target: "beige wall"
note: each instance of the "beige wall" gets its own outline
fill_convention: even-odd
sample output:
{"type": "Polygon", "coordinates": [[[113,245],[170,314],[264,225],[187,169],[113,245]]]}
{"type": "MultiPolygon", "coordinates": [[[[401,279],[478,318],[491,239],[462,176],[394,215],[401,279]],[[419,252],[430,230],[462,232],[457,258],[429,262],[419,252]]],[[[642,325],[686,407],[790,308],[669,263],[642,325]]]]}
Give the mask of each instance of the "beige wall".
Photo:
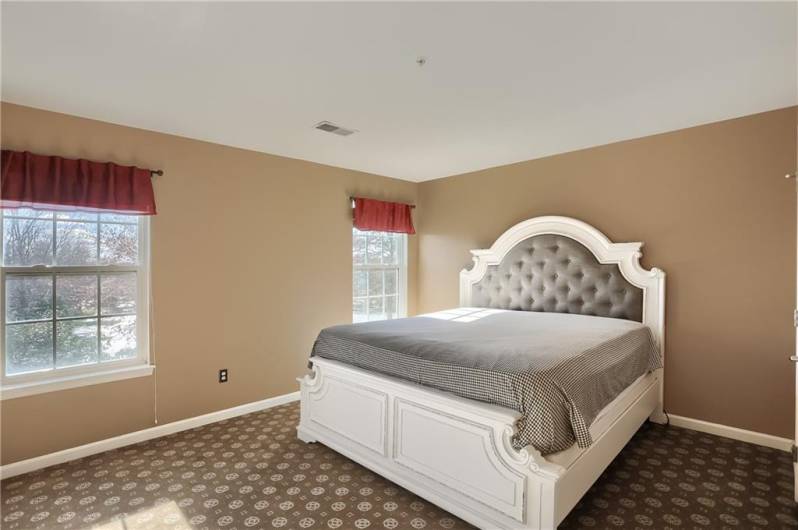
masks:
{"type": "Polygon", "coordinates": [[[796,108],[792,108],[423,183],[419,190],[419,311],[430,311],[458,304],[458,270],[470,264],[468,249],[488,247],[508,227],[527,218],[549,214],[572,216],[596,226],[615,241],[644,241],[644,265],[661,267],[667,274],[667,308],[666,409],[672,413],[791,438],[794,418],[794,370],[787,358],[794,350],[794,329],[792,325],[796,275],[796,185],[782,177],[796,165],[796,108]]]}
{"type": "MultiPolygon", "coordinates": [[[[2,103],[2,147],[160,168],[167,173],[155,181],[159,214],[152,222],[154,336],[159,421],[165,423],[296,390],[295,378],[303,372],[312,341],[321,327],[350,319],[351,264],[349,194],[419,203],[415,213],[420,236],[410,238],[409,312],[456,306],[458,270],[470,264],[468,249],[486,247],[509,226],[528,217],[547,214],[569,215],[589,222],[617,241],[645,241],[644,264],[663,268],[668,274],[666,406],[673,413],[788,437],[793,425],[793,374],[786,357],[794,350],[791,312],[795,301],[795,186],[781,177],[796,165],[796,109],[789,109],[417,184],[2,103]],[[230,369],[230,383],[216,383],[218,368],[230,369]]],[[[2,401],[2,464],[153,426],[155,378],[149,377],[2,401]]]]}
{"type": "MultiPolygon", "coordinates": [[[[320,327],[351,320],[351,219],[347,197],[352,194],[411,202],[416,200],[417,185],[413,183],[17,106],[2,104],[2,148],[162,168],[166,174],[154,181],[159,214],[152,221],[152,292],[154,300],[153,343],[157,375],[158,417],[164,423],[294,391],[296,377],[304,372],[310,347],[320,327]],[[217,384],[217,370],[223,367],[230,369],[230,382],[217,384]]],[[[153,426],[155,379],[148,377],[2,401],[2,464],[153,426]]],[[[415,309],[416,237],[409,238],[409,311],[415,309]]]]}

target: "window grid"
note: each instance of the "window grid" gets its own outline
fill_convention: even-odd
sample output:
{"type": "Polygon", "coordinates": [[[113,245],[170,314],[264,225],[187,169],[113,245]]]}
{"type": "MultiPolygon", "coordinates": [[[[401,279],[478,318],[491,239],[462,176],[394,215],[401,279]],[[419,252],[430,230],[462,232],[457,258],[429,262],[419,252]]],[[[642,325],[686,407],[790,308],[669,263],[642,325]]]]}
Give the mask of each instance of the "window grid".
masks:
{"type": "MultiPolygon", "coordinates": [[[[4,247],[0,255],[0,302],[2,317],[0,328],[0,342],[3,378],[4,383],[32,381],[83,373],[95,373],[109,368],[109,364],[119,368],[148,362],[148,329],[147,308],[149,281],[147,269],[149,224],[147,217],[129,217],[119,220],[103,215],[72,212],[54,212],[39,210],[27,215],[20,215],[14,210],[0,210],[0,233],[4,247]],[[51,221],[51,251],[50,262],[31,266],[14,265],[6,266],[2,260],[5,254],[5,218],[33,221],[51,221]],[[7,345],[7,330],[21,324],[49,323],[51,322],[52,357],[50,367],[8,374],[7,345]],[[50,318],[27,319],[11,322],[7,322],[7,280],[13,278],[47,276],[50,280],[51,297],[50,318]],[[90,259],[93,263],[86,265],[58,265],[59,222],[96,225],[95,255],[90,259]],[[95,320],[92,324],[96,333],[95,351],[90,353],[94,358],[89,362],[59,365],[58,324],[62,322],[73,322],[95,320]],[[95,311],[89,315],[58,316],[58,279],[81,275],[96,277],[95,311]],[[102,257],[103,229],[105,225],[135,226],[137,235],[134,242],[137,255],[137,263],[112,264],[102,263],[108,259],[102,257]],[[135,316],[135,350],[132,355],[125,355],[118,359],[109,358],[103,359],[103,325],[108,323],[108,319],[135,316]],[[132,311],[103,311],[103,279],[120,274],[135,274],[135,280],[132,301],[132,311]]],[[[81,353],[79,349],[73,352],[63,351],[65,355],[81,353]]]]}
{"type": "MultiPolygon", "coordinates": [[[[97,347],[98,357],[102,354],[101,344],[102,334],[101,329],[102,319],[130,316],[137,316],[136,311],[120,312],[104,312],[102,308],[102,278],[117,274],[136,274],[138,279],[138,272],[134,267],[125,270],[115,269],[110,272],[99,272],[96,267],[91,267],[90,271],[63,273],[65,272],[38,272],[6,273],[6,278],[12,278],[24,276],[46,276],[50,278],[52,306],[52,318],[14,320],[6,322],[7,327],[27,324],[46,323],[52,323],[53,343],[53,365],[57,367],[57,323],[62,322],[85,320],[96,320],[97,334],[97,347]],[[94,314],[71,316],[58,316],[57,312],[58,280],[69,275],[74,276],[96,276],[97,308],[94,314]]],[[[97,362],[109,362],[101,360],[97,362]]]]}

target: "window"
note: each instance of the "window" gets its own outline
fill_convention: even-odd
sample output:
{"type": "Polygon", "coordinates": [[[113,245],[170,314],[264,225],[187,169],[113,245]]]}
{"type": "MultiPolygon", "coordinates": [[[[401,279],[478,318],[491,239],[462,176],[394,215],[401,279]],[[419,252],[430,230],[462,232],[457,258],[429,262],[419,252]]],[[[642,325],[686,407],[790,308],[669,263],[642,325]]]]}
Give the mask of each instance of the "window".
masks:
{"type": "Polygon", "coordinates": [[[43,382],[148,365],[148,218],[144,216],[68,211],[51,211],[20,208],[0,210],[2,221],[2,260],[0,288],[2,292],[2,353],[3,385],[7,388],[22,383],[43,382]]]}
{"type": "Polygon", "coordinates": [[[360,322],[398,318],[406,316],[406,249],[407,239],[406,234],[353,230],[353,322],[360,322]]]}

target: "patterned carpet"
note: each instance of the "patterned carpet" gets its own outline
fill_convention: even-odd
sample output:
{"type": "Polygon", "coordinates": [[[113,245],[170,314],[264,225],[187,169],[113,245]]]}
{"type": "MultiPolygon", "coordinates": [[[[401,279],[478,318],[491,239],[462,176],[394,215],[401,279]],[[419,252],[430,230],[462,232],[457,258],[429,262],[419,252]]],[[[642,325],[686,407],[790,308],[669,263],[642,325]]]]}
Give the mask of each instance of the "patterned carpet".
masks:
{"type": "MultiPolygon", "coordinates": [[[[2,528],[10,530],[39,528],[120,530],[169,529],[323,528],[328,529],[459,529],[471,526],[319,444],[304,445],[295,436],[299,405],[294,403],[105,453],[4,481],[1,486],[2,528]]],[[[560,528],[798,528],[798,512],[792,498],[792,469],[789,454],[686,430],[646,424],[560,528]]]]}

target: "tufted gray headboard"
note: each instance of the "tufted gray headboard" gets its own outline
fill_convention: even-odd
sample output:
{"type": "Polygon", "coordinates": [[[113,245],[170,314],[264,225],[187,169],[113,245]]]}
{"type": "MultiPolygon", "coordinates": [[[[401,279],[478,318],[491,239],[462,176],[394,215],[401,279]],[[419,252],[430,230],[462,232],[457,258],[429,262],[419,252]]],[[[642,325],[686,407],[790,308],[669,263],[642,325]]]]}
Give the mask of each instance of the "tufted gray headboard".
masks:
{"type": "Polygon", "coordinates": [[[554,234],[541,234],[526,239],[514,245],[498,264],[489,265],[483,277],[471,286],[471,306],[546,312],[571,313],[643,321],[643,289],[635,286],[625,279],[616,263],[601,264],[593,253],[584,245],[570,237],[554,234]]]}

